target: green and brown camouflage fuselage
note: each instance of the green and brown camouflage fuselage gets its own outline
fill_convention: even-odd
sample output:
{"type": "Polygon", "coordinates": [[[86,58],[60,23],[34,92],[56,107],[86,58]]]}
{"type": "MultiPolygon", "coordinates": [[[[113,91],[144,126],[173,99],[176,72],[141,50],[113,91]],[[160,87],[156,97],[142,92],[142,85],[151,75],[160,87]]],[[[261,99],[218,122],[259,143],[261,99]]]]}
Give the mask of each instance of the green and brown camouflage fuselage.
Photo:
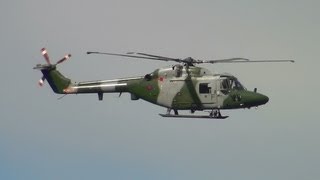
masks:
{"type": "Polygon", "coordinates": [[[228,109],[247,108],[262,105],[268,102],[268,97],[258,93],[246,90],[236,78],[229,74],[213,74],[208,70],[201,67],[176,65],[171,67],[158,69],[151,73],[144,76],[109,80],[83,82],[77,83],[72,83],[71,80],[65,77],[57,70],[55,65],[37,65],[36,69],[40,69],[55,93],[62,94],[75,94],[96,93],[101,101],[103,93],[130,93],[132,100],[142,99],[151,103],[165,107],[169,109],[180,110],[193,110],[191,111],[210,109],[228,109]]]}

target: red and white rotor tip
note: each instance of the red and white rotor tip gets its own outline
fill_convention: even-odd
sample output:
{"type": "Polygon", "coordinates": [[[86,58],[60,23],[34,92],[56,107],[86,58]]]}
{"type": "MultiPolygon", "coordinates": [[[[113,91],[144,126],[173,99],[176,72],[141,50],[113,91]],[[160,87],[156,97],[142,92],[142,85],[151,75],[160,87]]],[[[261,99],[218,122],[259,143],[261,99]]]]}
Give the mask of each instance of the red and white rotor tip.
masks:
{"type": "Polygon", "coordinates": [[[44,77],[42,77],[39,81],[38,83],[40,87],[42,87],[44,83],[44,77]]]}
{"type": "Polygon", "coordinates": [[[45,49],[47,48],[42,48],[41,51],[41,53],[45,59],[48,64],[51,64],[48,54],[47,50],[45,49]]]}

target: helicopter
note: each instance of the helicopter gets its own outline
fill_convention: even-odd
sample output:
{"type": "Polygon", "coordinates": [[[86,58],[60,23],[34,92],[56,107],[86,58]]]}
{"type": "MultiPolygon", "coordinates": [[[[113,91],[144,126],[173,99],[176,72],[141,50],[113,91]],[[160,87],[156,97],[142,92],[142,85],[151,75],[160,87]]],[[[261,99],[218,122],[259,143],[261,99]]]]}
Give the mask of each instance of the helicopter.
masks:
{"type": "Polygon", "coordinates": [[[49,58],[47,49],[42,47],[41,53],[47,64],[38,64],[33,68],[41,71],[43,75],[38,84],[42,87],[46,79],[54,93],[67,95],[70,94],[85,94],[92,93],[98,95],[98,100],[102,102],[104,93],[121,93],[130,93],[132,101],[141,99],[151,103],[157,105],[167,108],[167,112],[159,115],[163,117],[182,118],[197,118],[224,119],[229,117],[221,114],[220,110],[233,109],[242,109],[261,106],[265,104],[270,100],[267,96],[257,92],[257,87],[252,91],[247,90],[236,77],[228,73],[213,73],[206,68],[195,66],[201,64],[232,63],[257,63],[280,62],[289,62],[294,63],[294,60],[252,60],[240,57],[224,59],[206,60],[194,59],[190,57],[182,59],[137,52],[130,52],[122,54],[101,52],[87,52],[87,54],[93,54],[125,57],[126,58],[146,59],[151,60],[177,62],[174,65],[167,67],[157,69],[150,73],[141,76],[108,80],[87,81],[75,83],[63,75],[57,70],[57,66],[70,58],[72,54],[68,54],[54,64],[52,64],[49,58]],[[210,113],[207,115],[195,115],[195,111],[204,111],[210,113]],[[188,110],[191,114],[179,114],[179,110],[188,110]]]}

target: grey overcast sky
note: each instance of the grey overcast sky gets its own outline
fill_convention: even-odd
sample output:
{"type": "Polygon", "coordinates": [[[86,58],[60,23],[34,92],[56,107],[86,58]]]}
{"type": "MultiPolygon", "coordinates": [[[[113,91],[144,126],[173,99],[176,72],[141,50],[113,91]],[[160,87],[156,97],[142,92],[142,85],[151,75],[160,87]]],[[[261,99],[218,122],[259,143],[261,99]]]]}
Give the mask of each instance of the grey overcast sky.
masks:
{"type": "Polygon", "coordinates": [[[319,89],[320,5],[319,1],[270,0],[266,1],[245,0],[231,1],[200,0],[196,1],[168,0],[135,0],[130,1],[102,0],[81,1],[77,0],[31,0],[27,1],[4,0],[0,1],[0,80],[2,84],[0,90],[0,179],[207,179],[270,180],[297,179],[312,180],[320,178],[319,106],[319,89]],[[103,102],[98,102],[96,95],[71,95],[59,100],[47,84],[42,88],[36,86],[41,74],[31,68],[38,63],[45,63],[39,52],[42,47],[47,47],[52,61],[56,61],[66,53],[71,53],[73,58],[59,66],[61,72],[75,81],[103,79],[143,75],[157,68],[172,65],[170,63],[102,56],[89,56],[84,53],[89,50],[122,53],[130,51],[139,51],[173,57],[191,57],[205,59],[239,57],[245,57],[253,59],[274,58],[292,58],[296,60],[296,64],[226,64],[205,66],[213,71],[233,73],[249,90],[257,87],[258,91],[269,96],[269,103],[257,109],[224,111],[230,118],[224,121],[187,119],[188,120],[165,119],[158,116],[158,112],[165,112],[165,109],[142,101],[130,101],[130,95],[106,94],[103,102]]]}

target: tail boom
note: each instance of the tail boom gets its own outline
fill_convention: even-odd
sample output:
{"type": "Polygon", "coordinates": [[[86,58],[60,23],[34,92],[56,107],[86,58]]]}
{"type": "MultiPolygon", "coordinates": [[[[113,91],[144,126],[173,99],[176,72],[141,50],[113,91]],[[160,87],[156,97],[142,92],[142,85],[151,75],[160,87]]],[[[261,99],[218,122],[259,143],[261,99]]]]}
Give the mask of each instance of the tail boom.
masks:
{"type": "Polygon", "coordinates": [[[127,92],[127,83],[123,82],[112,82],[108,83],[98,83],[84,84],[80,84],[82,83],[72,85],[64,89],[63,92],[66,94],[77,94],[96,93],[108,93],[123,92],[127,92]]]}

